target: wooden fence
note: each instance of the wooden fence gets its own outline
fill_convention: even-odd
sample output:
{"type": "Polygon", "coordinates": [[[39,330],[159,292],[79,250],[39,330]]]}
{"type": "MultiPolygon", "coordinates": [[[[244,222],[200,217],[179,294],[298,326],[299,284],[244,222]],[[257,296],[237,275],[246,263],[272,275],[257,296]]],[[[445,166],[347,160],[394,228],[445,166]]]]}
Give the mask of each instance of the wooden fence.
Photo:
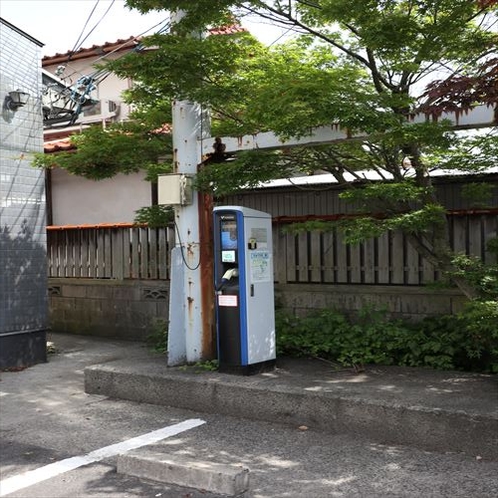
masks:
{"type": "Polygon", "coordinates": [[[174,233],[173,228],[152,228],[121,224],[121,225],[107,225],[68,227],[48,227],[47,234],[48,267],[49,277],[112,279],[169,279],[169,267],[170,252],[174,244],[174,233]]]}
{"type": "MultiPolygon", "coordinates": [[[[292,220],[286,218],[286,222],[274,222],[274,255],[275,281],[281,283],[355,284],[388,285],[424,285],[438,280],[439,276],[431,264],[423,260],[400,233],[390,233],[354,246],[344,244],[340,233],[335,231],[326,233],[312,232],[297,235],[283,233],[282,227],[292,220]]],[[[170,251],[174,244],[174,231],[172,227],[156,229],[126,225],[99,226],[90,227],[49,227],[48,236],[49,277],[112,279],[170,279],[170,251]]],[[[498,214],[494,212],[468,213],[453,213],[449,218],[452,246],[456,251],[477,256],[489,264],[497,264],[496,255],[486,250],[486,242],[498,235],[498,214]]]]}
{"type": "MultiPolygon", "coordinates": [[[[336,231],[322,233],[314,231],[297,235],[283,234],[281,230],[275,234],[276,280],[282,283],[358,284],[387,285],[422,285],[432,283],[440,279],[440,275],[435,270],[433,265],[423,259],[408,242],[404,234],[391,232],[357,245],[346,245],[340,232],[336,231]]],[[[479,257],[487,264],[497,263],[496,254],[486,250],[487,241],[498,235],[498,215],[491,213],[486,214],[456,214],[449,216],[451,242],[454,250],[479,257]]]]}

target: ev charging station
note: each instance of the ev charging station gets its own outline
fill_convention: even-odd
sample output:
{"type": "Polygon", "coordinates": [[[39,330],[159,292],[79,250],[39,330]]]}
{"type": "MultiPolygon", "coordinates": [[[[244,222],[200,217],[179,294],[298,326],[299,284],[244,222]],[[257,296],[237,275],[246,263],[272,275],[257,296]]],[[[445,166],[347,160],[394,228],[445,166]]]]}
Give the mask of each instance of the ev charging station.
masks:
{"type": "Polygon", "coordinates": [[[276,361],[272,232],[271,216],[263,212],[240,206],[223,206],[213,208],[214,222],[214,275],[216,296],[215,303],[219,370],[223,372],[245,374],[252,374],[273,369],[276,361]]]}

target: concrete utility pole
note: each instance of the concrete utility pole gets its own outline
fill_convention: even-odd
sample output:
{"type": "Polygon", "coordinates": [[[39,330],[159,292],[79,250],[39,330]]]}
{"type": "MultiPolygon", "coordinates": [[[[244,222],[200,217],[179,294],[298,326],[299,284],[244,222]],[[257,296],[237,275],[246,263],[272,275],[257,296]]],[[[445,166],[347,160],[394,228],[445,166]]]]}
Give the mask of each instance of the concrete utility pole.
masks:
{"type": "MultiPolygon", "coordinates": [[[[168,365],[173,366],[212,358],[214,354],[213,335],[213,313],[211,304],[213,291],[211,264],[209,254],[210,241],[206,239],[206,221],[209,228],[210,214],[206,214],[205,197],[194,193],[190,204],[175,205],[176,245],[171,254],[171,268],[168,341],[168,365]]],[[[209,122],[200,105],[192,102],[175,100],[173,104],[173,129],[174,171],[187,177],[196,175],[198,166],[202,162],[200,142],[210,134],[209,122]]],[[[181,10],[172,14],[172,26],[185,15],[181,10]]]]}

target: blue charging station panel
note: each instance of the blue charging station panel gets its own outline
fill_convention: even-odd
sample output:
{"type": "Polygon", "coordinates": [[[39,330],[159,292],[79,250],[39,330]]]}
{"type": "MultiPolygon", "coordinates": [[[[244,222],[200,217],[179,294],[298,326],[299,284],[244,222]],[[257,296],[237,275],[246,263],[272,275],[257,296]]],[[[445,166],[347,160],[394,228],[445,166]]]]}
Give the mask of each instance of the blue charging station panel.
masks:
{"type": "Polygon", "coordinates": [[[214,207],[214,255],[215,261],[214,274],[216,297],[215,302],[219,370],[231,373],[251,374],[274,369],[276,358],[273,263],[272,231],[271,216],[267,213],[239,206],[214,207]]]}

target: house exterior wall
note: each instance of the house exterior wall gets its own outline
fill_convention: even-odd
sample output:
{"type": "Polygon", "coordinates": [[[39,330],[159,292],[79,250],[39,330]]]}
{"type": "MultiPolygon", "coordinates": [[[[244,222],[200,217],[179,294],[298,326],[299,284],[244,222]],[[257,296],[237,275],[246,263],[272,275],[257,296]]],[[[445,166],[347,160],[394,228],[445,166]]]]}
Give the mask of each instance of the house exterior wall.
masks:
{"type": "Polygon", "coordinates": [[[44,172],[30,166],[34,154],[43,150],[42,119],[40,98],[41,86],[40,56],[42,44],[0,18],[0,99],[2,106],[0,123],[0,368],[29,365],[46,360],[46,343],[45,338],[48,320],[44,172]],[[27,105],[14,112],[5,103],[9,92],[18,89],[30,94],[27,105]]]}
{"type": "Polygon", "coordinates": [[[132,222],[135,217],[135,211],[145,206],[151,206],[151,184],[144,180],[145,173],[141,172],[128,175],[120,174],[110,179],[95,181],[72,175],[61,169],[53,169],[51,173],[52,225],[67,225],[90,224],[132,222]]]}
{"type": "MultiPolygon", "coordinates": [[[[70,225],[132,222],[135,217],[135,211],[152,204],[151,184],[144,180],[145,172],[140,172],[127,175],[121,174],[109,179],[95,181],[72,175],[65,171],[55,168],[50,174],[51,225],[70,225]]],[[[123,51],[102,57],[94,55],[62,63],[57,59],[56,64],[48,64],[49,58],[44,59],[43,68],[55,75],[59,66],[66,65],[65,70],[58,77],[68,84],[73,84],[82,76],[90,75],[95,72],[94,64],[122,57],[123,51]]],[[[130,80],[119,78],[111,73],[102,81],[92,93],[90,97],[103,101],[110,100],[119,105],[116,121],[126,120],[131,108],[122,101],[122,92],[132,86],[130,80]]],[[[52,135],[59,134],[65,130],[57,127],[52,131],[49,127],[45,132],[45,141],[51,140],[52,135]]],[[[100,121],[96,115],[96,124],[100,121]]]]}

